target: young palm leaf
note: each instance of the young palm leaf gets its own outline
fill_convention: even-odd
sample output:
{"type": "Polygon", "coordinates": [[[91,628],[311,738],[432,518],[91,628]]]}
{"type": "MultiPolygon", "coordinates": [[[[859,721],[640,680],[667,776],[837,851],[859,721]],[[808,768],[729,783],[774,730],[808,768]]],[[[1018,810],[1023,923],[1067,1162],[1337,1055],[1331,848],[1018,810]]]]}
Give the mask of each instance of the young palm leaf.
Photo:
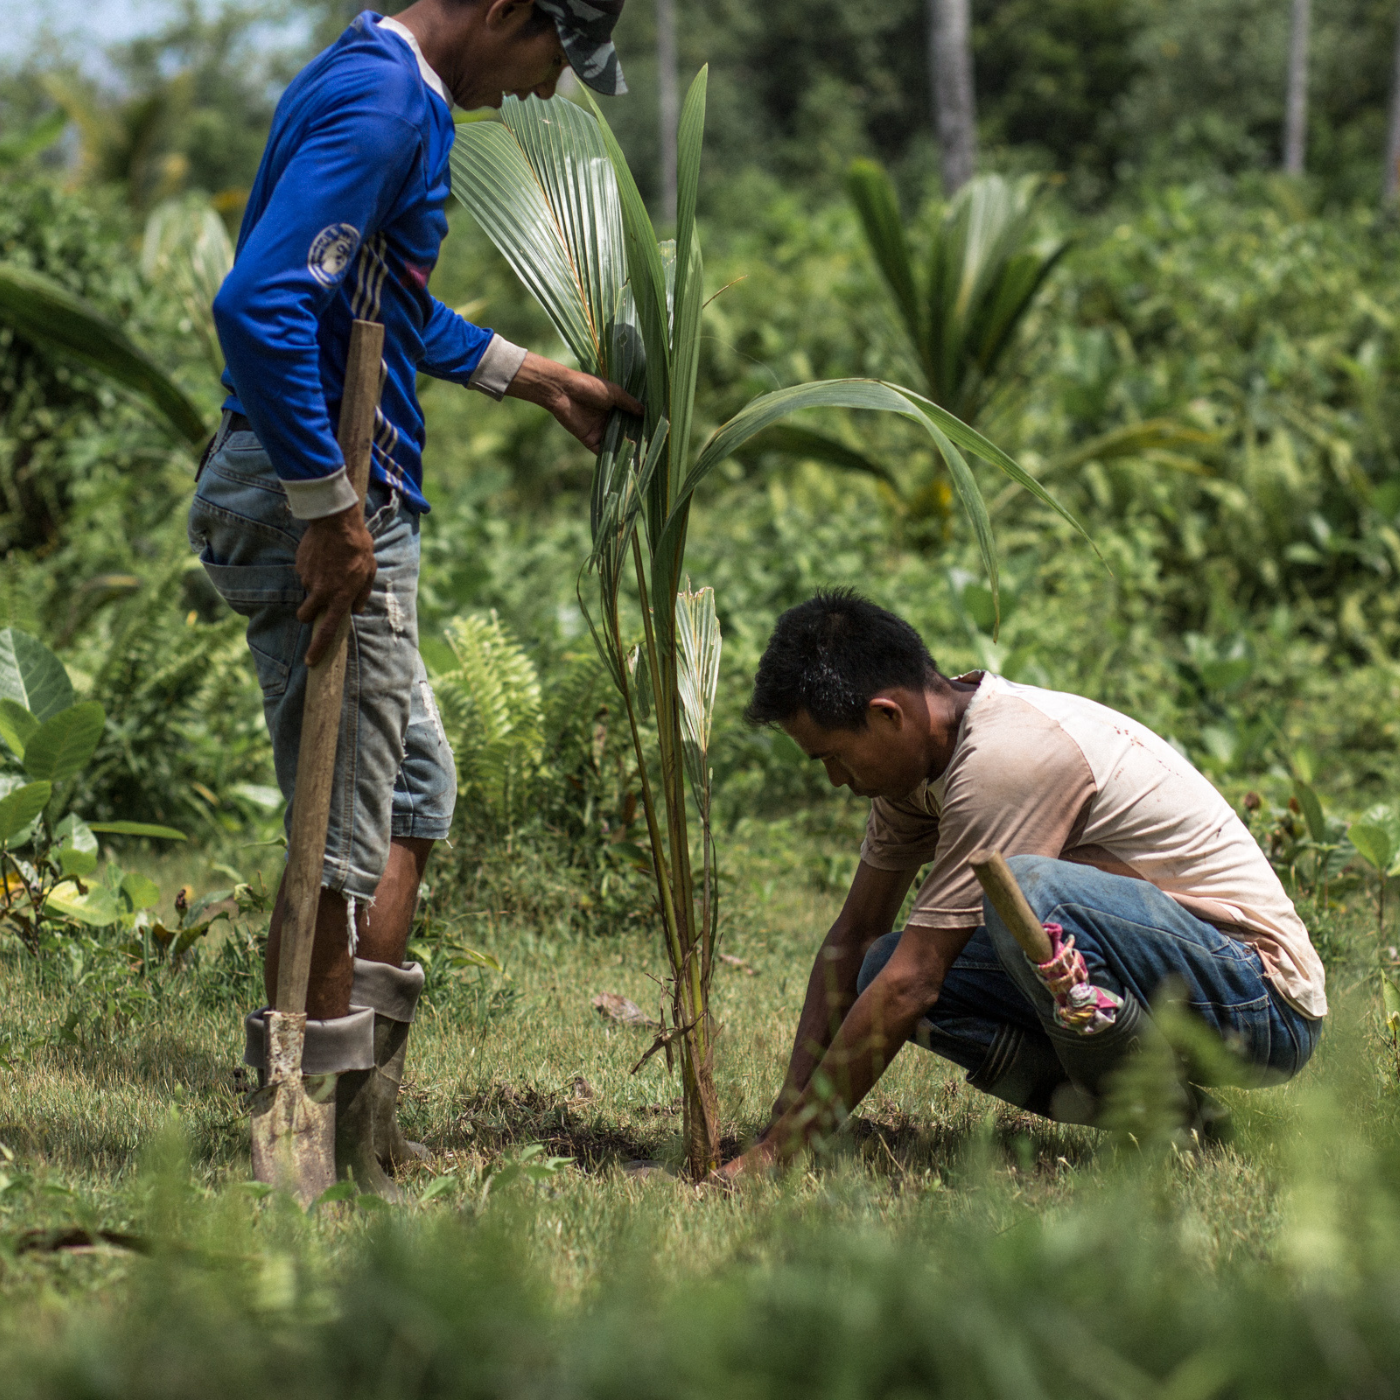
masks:
{"type": "Polygon", "coordinates": [[[11,262],[0,262],[0,319],[22,337],[47,350],[55,350],[131,390],[153,407],[180,438],[199,445],[207,435],[207,427],[200,411],[168,374],[93,306],[43,274],[11,262]]]}
{"type": "Polygon", "coordinates": [[[591,505],[592,549],[580,577],[579,594],[592,634],[624,702],[636,754],[671,977],[670,1023],[654,1047],[678,1053],[683,1081],[687,1154],[692,1175],[703,1178],[718,1162],[718,1129],[712,1071],[715,1028],[709,1005],[711,962],[717,934],[717,885],[711,832],[708,753],[720,643],[712,590],[682,590],[686,538],[693,495],[715,465],[799,409],[842,407],[899,413],[921,426],[946,461],[996,590],[996,559],[986,507],[964,452],[993,464],[1079,525],[1001,450],[938,403],[900,387],[871,380],[840,380],[797,386],[761,396],[715,432],[697,454],[690,451],[704,278],[695,215],[708,71],[701,69],[684,103],[678,134],[677,236],[674,245],[660,244],[623,154],[596,104],[592,116],[562,99],[506,99],[500,124],[476,123],[460,128],[453,157],[455,196],[470,210],[539,301],[583,367],[626,385],[646,406],[642,423],[616,415],[597,459],[591,505]],[[692,859],[687,776],[700,826],[700,870],[692,859]],[[632,589],[639,604],[635,622],[625,618],[632,589]],[[597,589],[591,606],[584,593],[590,576],[597,589]],[[647,714],[655,737],[642,734],[647,714]]]}

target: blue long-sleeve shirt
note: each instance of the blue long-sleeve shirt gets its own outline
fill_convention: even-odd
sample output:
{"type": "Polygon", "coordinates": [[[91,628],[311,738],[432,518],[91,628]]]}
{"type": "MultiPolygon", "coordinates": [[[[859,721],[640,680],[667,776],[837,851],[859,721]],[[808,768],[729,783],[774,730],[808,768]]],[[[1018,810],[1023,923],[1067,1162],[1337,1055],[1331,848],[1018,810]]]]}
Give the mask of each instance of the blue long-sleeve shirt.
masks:
{"type": "Polygon", "coordinates": [[[245,414],[283,482],[294,514],[306,519],[327,515],[355,503],[335,434],[353,318],[377,320],[385,325],[385,375],[374,441],[372,477],[395,488],[413,510],[427,510],[422,484],[423,417],[414,386],[418,371],[502,395],[525,353],[487,330],[475,327],[433,297],[426,288],[448,226],[442,209],[450,191],[449,155],[454,133],[449,98],[406,31],[368,10],[295,78],[281,99],[243,220],[234,265],[213,303],[216,324],[226,359],[224,407],[245,414]]]}

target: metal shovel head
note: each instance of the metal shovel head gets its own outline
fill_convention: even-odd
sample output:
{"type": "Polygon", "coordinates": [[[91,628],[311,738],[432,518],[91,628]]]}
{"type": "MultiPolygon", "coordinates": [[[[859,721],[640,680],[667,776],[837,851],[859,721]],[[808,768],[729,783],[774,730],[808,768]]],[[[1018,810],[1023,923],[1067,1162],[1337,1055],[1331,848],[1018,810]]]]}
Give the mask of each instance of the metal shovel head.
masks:
{"type": "MultiPolygon", "coordinates": [[[[301,1070],[307,1015],[269,1011],[266,1016],[267,1084],[253,1096],[251,1114],[252,1163],[255,1179],[293,1195],[303,1208],[310,1207],[335,1181],[334,1137],[335,1125],[334,1076],[325,1076],[326,1093],[307,1092],[307,1083],[301,1070]]],[[[319,1087],[322,1081],[310,1081],[319,1087]]]]}

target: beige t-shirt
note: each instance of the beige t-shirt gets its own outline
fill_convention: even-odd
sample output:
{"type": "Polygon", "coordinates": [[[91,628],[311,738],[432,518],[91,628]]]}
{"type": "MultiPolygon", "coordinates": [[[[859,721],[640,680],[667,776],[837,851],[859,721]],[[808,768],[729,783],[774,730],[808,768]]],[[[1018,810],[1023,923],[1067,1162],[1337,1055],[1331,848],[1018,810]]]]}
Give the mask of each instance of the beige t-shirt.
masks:
{"type": "Polygon", "coordinates": [[[1312,1019],[1326,1015],[1325,971],[1301,919],[1257,843],[1217,790],[1177,750],[1142,725],[1104,706],[1071,694],[1021,685],[984,672],[964,716],[946,772],[901,801],[873,800],[860,859],[878,870],[908,870],[934,863],[918,892],[908,923],[930,929],[962,929],[982,923],[982,893],[967,859],[982,847],[1059,858],[1150,881],[1193,914],[1259,951],[1265,975],[1290,1003],[1312,1019]]]}

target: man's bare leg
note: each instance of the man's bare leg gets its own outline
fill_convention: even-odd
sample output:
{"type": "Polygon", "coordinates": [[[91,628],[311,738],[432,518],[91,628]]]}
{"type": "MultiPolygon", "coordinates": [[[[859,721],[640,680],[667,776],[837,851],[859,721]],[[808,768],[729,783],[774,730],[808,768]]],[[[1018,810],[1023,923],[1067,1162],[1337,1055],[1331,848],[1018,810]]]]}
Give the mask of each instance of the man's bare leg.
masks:
{"type": "MultiPolygon", "coordinates": [[[[358,912],[358,945],[355,956],[372,961],[401,965],[415,910],[419,885],[434,842],[425,839],[393,838],[388,861],[372,906],[362,904],[358,912]]],[[[346,899],[335,891],[321,889],[307,998],[307,1015],[313,1019],[334,1019],[349,1014],[354,961],[349,947],[346,899]]],[[[265,968],[265,987],[270,1005],[275,997],[285,893],[280,885],[270,925],[265,968]]]]}

